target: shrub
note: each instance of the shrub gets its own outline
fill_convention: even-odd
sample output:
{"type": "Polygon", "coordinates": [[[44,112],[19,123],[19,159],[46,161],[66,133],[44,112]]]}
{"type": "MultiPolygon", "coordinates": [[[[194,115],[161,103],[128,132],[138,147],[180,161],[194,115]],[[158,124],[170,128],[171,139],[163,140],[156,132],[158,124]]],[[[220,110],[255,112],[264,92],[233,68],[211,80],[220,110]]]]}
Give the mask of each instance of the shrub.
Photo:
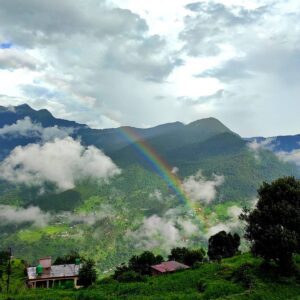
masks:
{"type": "Polygon", "coordinates": [[[112,277],[105,277],[107,278],[104,278],[98,282],[101,284],[109,284],[116,283],[116,280],[112,277]]]}
{"type": "Polygon", "coordinates": [[[227,296],[233,294],[238,293],[242,291],[240,287],[239,286],[229,282],[225,282],[221,281],[219,282],[215,282],[207,285],[207,286],[203,295],[203,299],[218,299],[218,298],[222,299],[227,296]]]}
{"type": "Polygon", "coordinates": [[[205,290],[207,286],[207,283],[204,281],[200,280],[196,285],[197,290],[201,293],[203,293],[205,290]]]}
{"type": "Polygon", "coordinates": [[[138,282],[145,281],[145,278],[141,275],[131,270],[130,270],[120,274],[117,278],[117,280],[120,282],[138,282]]]}
{"type": "Polygon", "coordinates": [[[236,282],[241,283],[244,288],[249,289],[253,289],[253,288],[255,284],[255,278],[251,272],[252,266],[251,264],[243,264],[245,265],[241,265],[232,275],[232,279],[236,282]]]}

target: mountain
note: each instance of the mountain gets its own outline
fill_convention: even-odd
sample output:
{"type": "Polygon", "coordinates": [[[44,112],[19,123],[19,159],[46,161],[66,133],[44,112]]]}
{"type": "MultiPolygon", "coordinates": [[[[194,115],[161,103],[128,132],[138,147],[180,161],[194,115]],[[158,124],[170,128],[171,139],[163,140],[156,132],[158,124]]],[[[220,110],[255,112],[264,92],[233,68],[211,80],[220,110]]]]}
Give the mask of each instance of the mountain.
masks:
{"type": "Polygon", "coordinates": [[[296,135],[283,136],[269,137],[268,138],[262,137],[255,137],[247,139],[246,140],[250,142],[251,142],[255,141],[260,143],[264,143],[266,147],[276,152],[280,152],[282,151],[286,152],[290,152],[294,150],[300,149],[300,134],[296,135]]]}
{"type": "MultiPolygon", "coordinates": [[[[76,180],[74,188],[61,191],[53,182],[41,182],[35,173],[29,175],[36,179],[31,185],[0,180],[0,236],[2,247],[12,247],[15,254],[31,262],[40,256],[50,255],[54,257],[63,255],[74,249],[83,252],[96,260],[99,268],[103,271],[108,271],[131,256],[146,248],[159,253],[167,253],[171,245],[181,245],[195,247],[207,245],[207,234],[214,228],[231,228],[239,223],[231,212],[253,205],[257,189],[263,181],[270,181],[278,177],[290,175],[300,176],[299,171],[293,164],[282,162],[271,150],[263,149],[258,153],[249,147],[249,142],[233,132],[218,120],[213,118],[199,120],[186,125],[179,122],[164,124],[151,128],[124,127],[107,129],[92,129],[83,124],[55,118],[48,110],[35,110],[27,105],[12,107],[0,107],[0,153],[3,159],[17,146],[24,146],[32,143],[45,144],[58,134],[61,139],[69,136],[80,141],[83,146],[94,146],[104,151],[121,170],[120,174],[114,176],[108,180],[99,181],[90,177],[84,177],[76,180]],[[171,180],[175,173],[178,179],[175,184],[186,184],[185,199],[178,197],[178,189],[171,180]],[[197,217],[200,210],[205,215],[206,225],[197,217]],[[174,174],[170,176],[171,168],[174,174]]],[[[65,179],[59,172],[51,169],[54,162],[48,161],[46,165],[38,169],[52,174],[61,180],[65,179]]],[[[61,148],[54,156],[60,157],[61,148]]],[[[88,167],[93,170],[92,162],[88,167]]]]}
{"type": "MultiPolygon", "coordinates": [[[[192,158],[189,155],[193,149],[201,151],[202,147],[200,145],[209,139],[226,133],[240,139],[237,135],[232,132],[220,122],[212,117],[208,119],[205,119],[194,122],[187,125],[181,125],[168,132],[162,133],[153,137],[141,138],[147,142],[147,146],[156,152],[167,161],[171,162],[175,162],[174,158],[177,156],[180,159],[187,160],[192,158]]],[[[132,143],[116,151],[111,152],[110,155],[113,159],[122,166],[132,164],[138,162],[142,164],[145,162],[143,158],[136,150],[135,144],[132,143]]]]}
{"type": "Polygon", "coordinates": [[[180,130],[184,125],[178,121],[173,123],[165,124],[150,128],[143,129],[139,128],[129,127],[130,126],[111,129],[97,129],[83,128],[78,131],[78,136],[80,136],[86,145],[93,145],[104,150],[105,153],[111,153],[129,145],[133,141],[140,139],[148,139],[152,138],[180,130]],[[132,141],[129,140],[121,133],[128,130],[136,136],[132,141]]]}
{"type": "Polygon", "coordinates": [[[6,125],[11,125],[15,123],[19,120],[23,119],[28,116],[33,122],[42,124],[43,127],[50,127],[54,126],[65,127],[85,127],[85,125],[79,124],[73,121],[69,121],[61,119],[55,118],[49,111],[45,109],[37,110],[32,109],[29,105],[25,104],[20,105],[12,107],[6,107],[0,106],[0,128],[6,125]]]}

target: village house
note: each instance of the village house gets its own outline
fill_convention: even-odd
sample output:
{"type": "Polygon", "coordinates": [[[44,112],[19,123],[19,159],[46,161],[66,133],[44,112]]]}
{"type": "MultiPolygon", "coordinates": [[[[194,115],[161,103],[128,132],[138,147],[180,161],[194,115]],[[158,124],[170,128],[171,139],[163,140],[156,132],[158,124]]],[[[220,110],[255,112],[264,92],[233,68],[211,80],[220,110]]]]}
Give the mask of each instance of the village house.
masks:
{"type": "Polygon", "coordinates": [[[52,265],[52,261],[51,257],[47,257],[39,259],[39,264],[35,267],[27,267],[27,285],[31,288],[50,288],[56,286],[60,286],[64,282],[69,281],[73,281],[75,289],[78,287],[78,282],[80,263],[78,260],[75,264],[52,265]]]}
{"type": "Polygon", "coordinates": [[[151,266],[152,274],[153,275],[158,275],[175,272],[181,270],[189,269],[190,267],[184,264],[174,261],[166,261],[168,262],[163,262],[160,264],[151,266]]]}

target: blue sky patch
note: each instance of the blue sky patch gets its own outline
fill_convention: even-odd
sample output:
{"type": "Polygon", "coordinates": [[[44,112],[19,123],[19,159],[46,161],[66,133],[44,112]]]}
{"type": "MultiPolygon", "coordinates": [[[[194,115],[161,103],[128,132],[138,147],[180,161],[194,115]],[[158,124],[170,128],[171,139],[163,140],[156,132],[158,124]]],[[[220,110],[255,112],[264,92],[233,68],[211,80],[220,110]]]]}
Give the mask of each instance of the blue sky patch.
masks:
{"type": "Polygon", "coordinates": [[[10,42],[2,42],[4,43],[0,43],[0,49],[8,49],[12,48],[13,44],[10,42]]]}

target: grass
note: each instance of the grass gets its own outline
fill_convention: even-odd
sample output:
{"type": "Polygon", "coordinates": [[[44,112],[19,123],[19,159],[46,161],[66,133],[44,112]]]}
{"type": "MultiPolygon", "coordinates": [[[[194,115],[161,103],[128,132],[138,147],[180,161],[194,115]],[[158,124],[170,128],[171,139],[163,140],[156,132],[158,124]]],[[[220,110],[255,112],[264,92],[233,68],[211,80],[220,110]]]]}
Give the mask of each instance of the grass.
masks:
{"type": "Polygon", "coordinates": [[[42,232],[38,230],[29,230],[25,229],[27,230],[21,230],[17,235],[20,240],[24,242],[31,243],[35,242],[41,239],[42,237],[42,232]]]}
{"type": "Polygon", "coordinates": [[[21,230],[17,235],[20,240],[24,242],[31,243],[39,241],[42,237],[44,235],[50,236],[58,234],[68,230],[68,227],[65,225],[55,225],[50,226],[47,226],[43,228],[39,229],[31,229],[21,230]]]}
{"type": "MultiPolygon", "coordinates": [[[[249,254],[244,254],[228,259],[224,259],[220,264],[216,263],[205,263],[196,269],[192,269],[168,275],[152,277],[148,277],[145,282],[131,283],[119,283],[112,280],[100,281],[91,288],[78,291],[68,290],[28,290],[26,293],[10,295],[10,299],[19,300],[23,299],[60,300],[62,299],[69,300],[126,299],[139,300],[153,299],[157,300],[164,299],[198,299],[207,300],[211,299],[226,300],[287,300],[300,300],[300,281],[296,278],[284,278],[277,276],[274,270],[262,271],[260,267],[261,260],[254,258],[249,254]],[[237,280],[234,274],[246,265],[253,281],[251,289],[247,288],[243,283],[244,276],[237,280]]],[[[3,295],[0,299],[9,299],[7,296],[3,295]]],[[[297,260],[299,264],[299,258],[297,260]]]]}

